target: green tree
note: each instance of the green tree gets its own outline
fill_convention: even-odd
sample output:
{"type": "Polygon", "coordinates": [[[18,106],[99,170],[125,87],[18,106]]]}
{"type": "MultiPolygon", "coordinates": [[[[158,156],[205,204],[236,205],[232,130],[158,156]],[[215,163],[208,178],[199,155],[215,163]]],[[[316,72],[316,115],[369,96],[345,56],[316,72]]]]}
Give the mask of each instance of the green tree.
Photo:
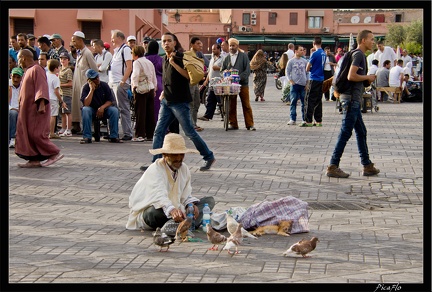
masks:
{"type": "Polygon", "coordinates": [[[415,42],[419,44],[423,44],[423,20],[418,20],[411,22],[410,25],[409,25],[405,27],[406,35],[406,41],[409,42],[415,42]]]}
{"type": "Polygon", "coordinates": [[[406,37],[406,33],[404,28],[405,27],[399,24],[389,24],[388,27],[388,33],[387,33],[385,38],[385,42],[387,46],[396,47],[405,41],[406,37]]]}

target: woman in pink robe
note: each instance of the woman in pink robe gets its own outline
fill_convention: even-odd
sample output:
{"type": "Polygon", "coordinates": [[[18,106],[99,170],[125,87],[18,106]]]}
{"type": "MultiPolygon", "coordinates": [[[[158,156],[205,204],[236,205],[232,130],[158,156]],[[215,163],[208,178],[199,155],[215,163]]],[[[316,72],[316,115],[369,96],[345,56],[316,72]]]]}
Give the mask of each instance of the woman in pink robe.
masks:
{"type": "Polygon", "coordinates": [[[25,72],[19,97],[20,109],[17,125],[15,151],[16,155],[28,161],[26,164],[18,164],[19,167],[26,168],[31,168],[51,165],[63,157],[59,149],[49,138],[50,111],[49,94],[45,70],[39,65],[33,61],[33,54],[27,49],[19,51],[18,60],[21,67],[25,69],[25,72]]]}

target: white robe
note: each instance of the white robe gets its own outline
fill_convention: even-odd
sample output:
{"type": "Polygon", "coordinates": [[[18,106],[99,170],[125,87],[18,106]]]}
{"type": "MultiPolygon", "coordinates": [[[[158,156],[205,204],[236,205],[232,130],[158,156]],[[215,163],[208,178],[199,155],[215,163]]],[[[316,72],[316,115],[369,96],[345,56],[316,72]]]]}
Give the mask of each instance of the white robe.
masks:
{"type": "Polygon", "coordinates": [[[135,185],[129,197],[129,204],[130,212],[126,227],[127,229],[134,230],[141,228],[143,220],[142,215],[145,210],[152,206],[156,209],[171,205],[185,212],[185,206],[186,202],[199,201],[199,199],[192,197],[191,175],[188,167],[184,162],[178,171],[176,183],[172,178],[163,159],[159,158],[149,166],[135,185]]]}

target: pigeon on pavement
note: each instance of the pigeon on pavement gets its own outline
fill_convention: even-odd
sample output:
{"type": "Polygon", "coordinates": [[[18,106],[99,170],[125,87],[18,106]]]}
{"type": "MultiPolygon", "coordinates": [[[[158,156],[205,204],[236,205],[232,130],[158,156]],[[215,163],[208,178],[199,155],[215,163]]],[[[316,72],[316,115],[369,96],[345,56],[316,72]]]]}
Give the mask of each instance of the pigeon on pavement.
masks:
{"type": "Polygon", "coordinates": [[[235,232],[231,234],[231,236],[227,238],[227,242],[223,249],[223,250],[227,250],[229,254],[231,254],[231,250],[230,249],[235,247],[236,250],[235,251],[232,255],[240,253],[240,251],[238,251],[238,246],[242,243],[243,239],[243,236],[241,230],[243,227],[244,226],[240,223],[239,223],[235,232]]]}
{"type": "MultiPolygon", "coordinates": [[[[239,223],[231,216],[229,215],[227,215],[227,229],[230,234],[233,234],[236,230],[239,223]]],[[[243,237],[248,237],[252,238],[257,239],[257,237],[248,232],[246,229],[242,228],[241,227],[241,232],[243,237]]]]}
{"type": "Polygon", "coordinates": [[[188,231],[190,227],[192,224],[192,219],[188,218],[187,218],[184,220],[178,225],[175,237],[177,239],[180,234],[181,241],[179,244],[187,240],[188,231]]]}
{"type": "Polygon", "coordinates": [[[165,233],[161,232],[161,228],[157,227],[155,232],[153,232],[154,242],[154,244],[160,247],[159,252],[163,251],[162,250],[162,248],[166,247],[165,253],[167,250],[168,252],[169,247],[175,240],[175,238],[167,236],[165,233]]]}
{"type": "Polygon", "coordinates": [[[208,222],[206,226],[207,230],[207,236],[208,240],[214,245],[208,250],[216,250],[217,252],[219,244],[222,244],[226,242],[227,240],[226,236],[221,234],[213,229],[209,223],[208,222]]]}
{"type": "Polygon", "coordinates": [[[294,244],[287,250],[282,255],[286,256],[290,253],[295,253],[299,255],[303,255],[301,256],[305,258],[311,257],[306,255],[311,252],[316,248],[317,242],[319,242],[318,238],[317,237],[313,237],[309,240],[303,239],[300,241],[294,244]]]}

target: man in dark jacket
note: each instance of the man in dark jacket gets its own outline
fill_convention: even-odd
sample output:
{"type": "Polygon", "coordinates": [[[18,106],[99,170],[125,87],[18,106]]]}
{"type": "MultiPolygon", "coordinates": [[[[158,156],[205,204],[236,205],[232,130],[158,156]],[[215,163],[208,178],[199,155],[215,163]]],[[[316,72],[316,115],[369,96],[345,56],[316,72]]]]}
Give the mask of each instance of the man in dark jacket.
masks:
{"type": "MultiPolygon", "coordinates": [[[[215,160],[213,153],[202,139],[194,128],[190,113],[190,109],[189,105],[192,99],[189,87],[189,76],[187,71],[184,67],[183,60],[183,53],[178,51],[181,47],[176,36],[171,33],[165,33],[162,37],[162,46],[166,53],[163,63],[163,91],[160,97],[161,103],[158,120],[156,126],[153,139],[153,149],[161,148],[169,125],[177,118],[185,134],[194,144],[196,148],[203,157],[205,161],[200,170],[205,171],[210,169],[215,160]]],[[[163,155],[153,155],[152,163],[163,155]]],[[[148,166],[141,166],[141,170],[145,171],[148,166]]]]}
{"type": "MultiPolygon", "coordinates": [[[[239,41],[233,37],[228,40],[230,50],[229,54],[225,58],[221,67],[220,72],[223,72],[224,70],[237,69],[239,72],[241,89],[239,95],[242,105],[245,123],[247,130],[255,131],[252,109],[250,104],[249,89],[248,83],[250,72],[250,62],[248,56],[243,52],[239,50],[239,41]]],[[[230,98],[230,105],[229,120],[231,127],[230,129],[238,129],[237,114],[237,102],[236,98],[230,98]]]]}

